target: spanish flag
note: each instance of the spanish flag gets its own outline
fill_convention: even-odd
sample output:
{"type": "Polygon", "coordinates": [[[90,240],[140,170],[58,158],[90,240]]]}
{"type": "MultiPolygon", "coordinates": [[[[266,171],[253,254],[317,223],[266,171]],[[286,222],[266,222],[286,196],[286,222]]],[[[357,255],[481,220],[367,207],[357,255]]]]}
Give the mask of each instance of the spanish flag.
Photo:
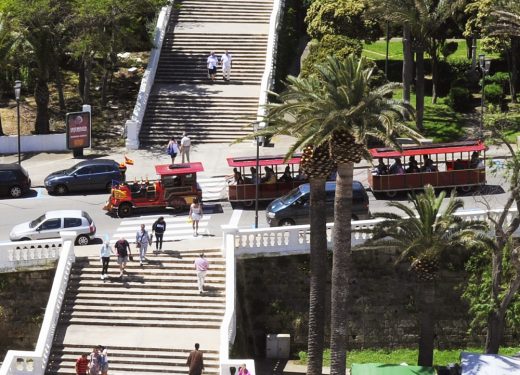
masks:
{"type": "Polygon", "coordinates": [[[125,155],[124,157],[125,159],[125,163],[128,165],[134,165],[134,161],[133,160],[129,158],[125,155]]]}

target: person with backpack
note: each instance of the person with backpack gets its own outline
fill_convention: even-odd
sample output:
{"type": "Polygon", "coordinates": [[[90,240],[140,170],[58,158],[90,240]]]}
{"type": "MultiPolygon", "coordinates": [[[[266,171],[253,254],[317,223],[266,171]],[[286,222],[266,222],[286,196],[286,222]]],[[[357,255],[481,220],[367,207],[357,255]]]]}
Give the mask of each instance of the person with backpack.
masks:
{"type": "Polygon", "coordinates": [[[99,375],[99,373],[101,369],[101,356],[99,352],[99,348],[98,347],[94,347],[92,352],[90,355],[89,370],[89,374],[92,375],[99,375]]]}
{"type": "Polygon", "coordinates": [[[163,238],[164,233],[166,229],[166,223],[164,219],[165,218],[161,216],[153,223],[152,228],[152,234],[155,234],[156,239],[155,252],[161,251],[162,250],[163,238]]]}
{"type": "Polygon", "coordinates": [[[117,254],[118,257],[117,262],[120,266],[120,275],[118,276],[122,277],[125,270],[126,264],[131,256],[130,250],[130,246],[127,240],[123,237],[122,237],[116,242],[115,247],[117,254]]]}
{"type": "Polygon", "coordinates": [[[175,159],[178,153],[179,153],[179,149],[176,139],[175,141],[175,137],[172,137],[169,142],[167,146],[167,152],[169,156],[170,154],[171,160],[171,164],[174,164],[175,159]]]}

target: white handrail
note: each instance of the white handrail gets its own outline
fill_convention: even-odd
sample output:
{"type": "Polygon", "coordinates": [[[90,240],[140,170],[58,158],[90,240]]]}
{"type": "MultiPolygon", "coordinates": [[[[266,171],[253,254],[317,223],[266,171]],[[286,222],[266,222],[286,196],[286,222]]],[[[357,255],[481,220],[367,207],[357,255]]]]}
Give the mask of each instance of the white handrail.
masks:
{"type": "Polygon", "coordinates": [[[54,336],[60,315],[61,307],[64,300],[71,269],[75,259],[74,250],[74,242],[76,238],[76,232],[61,232],[63,243],[62,249],[45,313],[36,347],[34,351],[8,351],[0,370],[0,375],[43,375],[47,365],[51,350],[54,336]]]}
{"type": "Polygon", "coordinates": [[[173,5],[173,0],[169,5],[162,8],[157,20],[154,37],[153,47],[151,51],[147,67],[142,79],[136,102],[131,119],[127,121],[125,125],[126,133],[126,146],[130,149],[135,149],[139,148],[139,134],[144,116],[155,78],[163,44],[170,17],[171,9],[173,5]]]}
{"type": "Polygon", "coordinates": [[[276,56],[278,40],[278,35],[284,2],[284,0],[273,0],[273,9],[270,18],[269,32],[268,37],[265,66],[260,89],[259,106],[257,114],[257,121],[260,125],[259,128],[265,127],[264,119],[266,114],[266,106],[268,102],[268,91],[271,90],[274,84],[274,77],[273,77],[276,67],[276,56]]]}
{"type": "Polygon", "coordinates": [[[42,240],[0,243],[0,272],[11,272],[52,266],[55,261],[59,256],[62,244],[62,239],[54,239],[50,240],[42,240]]]}

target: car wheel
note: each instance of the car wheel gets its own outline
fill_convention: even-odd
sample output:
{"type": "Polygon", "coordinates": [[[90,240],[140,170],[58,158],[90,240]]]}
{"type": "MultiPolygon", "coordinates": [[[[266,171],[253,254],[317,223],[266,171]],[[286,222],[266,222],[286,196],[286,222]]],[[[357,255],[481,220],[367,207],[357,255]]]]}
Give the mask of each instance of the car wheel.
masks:
{"type": "Polygon", "coordinates": [[[11,187],[10,186],[9,193],[12,198],[17,198],[21,197],[23,192],[21,187],[16,185],[11,187]]]}
{"type": "Polygon", "coordinates": [[[295,224],[294,220],[290,219],[284,219],[280,221],[279,225],[282,226],[290,226],[295,225],[295,224]]]}
{"type": "Polygon", "coordinates": [[[128,203],[124,203],[120,205],[118,209],[118,216],[121,217],[126,217],[130,216],[132,212],[132,208],[131,204],[128,203]]]}
{"type": "Polygon", "coordinates": [[[108,182],[105,189],[108,193],[111,193],[112,187],[112,182],[108,182]]]}
{"type": "Polygon", "coordinates": [[[55,187],[54,192],[59,195],[63,195],[67,193],[68,191],[68,190],[67,186],[63,185],[64,184],[60,184],[55,187]]]}
{"type": "Polygon", "coordinates": [[[86,235],[79,235],[76,240],[77,245],[82,246],[88,245],[90,241],[89,237],[86,235]]]}

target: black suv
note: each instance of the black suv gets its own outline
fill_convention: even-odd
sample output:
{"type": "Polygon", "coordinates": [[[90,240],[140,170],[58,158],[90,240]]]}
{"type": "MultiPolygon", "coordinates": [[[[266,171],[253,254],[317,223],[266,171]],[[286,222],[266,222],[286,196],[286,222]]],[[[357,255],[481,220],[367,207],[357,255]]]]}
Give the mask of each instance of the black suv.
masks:
{"type": "Polygon", "coordinates": [[[27,193],[30,189],[31,185],[31,181],[26,170],[18,164],[0,164],[0,195],[3,196],[7,195],[13,198],[17,198],[27,193]]]}
{"type": "Polygon", "coordinates": [[[44,181],[45,187],[49,193],[61,194],[65,194],[72,191],[103,190],[110,192],[112,185],[112,181],[123,181],[124,179],[118,165],[115,161],[107,159],[95,159],[81,162],[68,169],[55,172],[47,176],[44,181]]]}

